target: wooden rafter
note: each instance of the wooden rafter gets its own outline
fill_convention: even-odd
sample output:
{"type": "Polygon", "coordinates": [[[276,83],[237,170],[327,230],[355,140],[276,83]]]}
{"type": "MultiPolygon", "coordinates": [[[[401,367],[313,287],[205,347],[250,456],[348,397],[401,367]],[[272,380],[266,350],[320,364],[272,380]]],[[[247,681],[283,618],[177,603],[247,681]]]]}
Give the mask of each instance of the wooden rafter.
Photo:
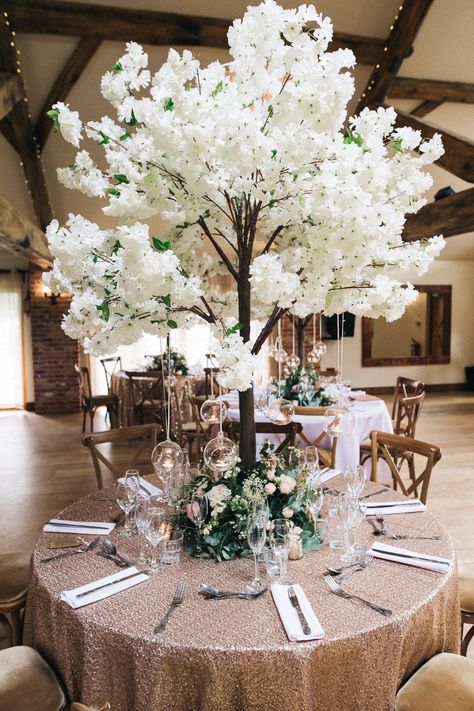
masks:
{"type": "Polygon", "coordinates": [[[42,150],[45,144],[53,125],[51,120],[45,114],[55,102],[65,101],[70,91],[81,75],[86,66],[101,44],[101,38],[92,36],[81,39],[64,66],[53,85],[40,111],[36,126],[36,134],[40,150],[42,150]]]}
{"type": "Polygon", "coordinates": [[[442,138],[445,152],[436,162],[447,170],[459,177],[469,182],[474,183],[474,143],[463,137],[456,135],[426,121],[422,120],[411,114],[406,113],[396,109],[397,113],[396,126],[408,126],[416,130],[420,130],[424,138],[431,138],[435,133],[439,133],[442,138]]]}
{"type": "Polygon", "coordinates": [[[24,97],[23,85],[20,79],[14,74],[6,72],[0,72],[0,120],[7,116],[17,103],[23,99],[24,97]]]}
{"type": "MultiPolygon", "coordinates": [[[[18,102],[0,124],[5,130],[6,135],[19,154],[35,211],[40,227],[44,230],[52,218],[52,213],[45,178],[42,167],[41,157],[29,111],[25,92],[24,100],[18,102]]],[[[12,35],[7,13],[3,13],[0,17],[0,71],[5,71],[17,75],[24,87],[18,63],[18,59],[12,35]]]]}
{"type": "MultiPolygon", "coordinates": [[[[96,36],[105,40],[128,41],[132,39],[143,44],[170,46],[204,46],[228,49],[227,33],[230,23],[227,19],[193,16],[148,10],[141,10],[53,0],[11,0],[4,3],[17,31],[27,33],[52,34],[79,37],[96,36]]],[[[351,47],[359,64],[373,65],[381,59],[384,44],[383,40],[353,35],[335,33],[331,49],[342,47],[351,47]]]]}
{"type": "Polygon", "coordinates": [[[4,199],[0,197],[0,245],[15,254],[27,259],[45,269],[49,269],[52,264],[52,258],[46,240],[45,234],[27,218],[19,214],[18,210],[4,199]]]}
{"type": "Polygon", "coordinates": [[[387,95],[391,98],[419,100],[420,101],[474,103],[474,84],[470,83],[446,81],[439,81],[428,79],[422,79],[407,77],[397,77],[393,82],[387,95]]]}
{"type": "Polygon", "coordinates": [[[418,213],[408,216],[404,227],[403,236],[404,241],[414,241],[422,239],[438,234],[442,234],[447,237],[474,231],[474,187],[463,191],[424,206],[418,213]]]}
{"type": "Polygon", "coordinates": [[[390,90],[391,86],[404,59],[411,54],[414,40],[431,5],[434,0],[405,0],[391,28],[390,34],[385,44],[384,51],[381,61],[374,68],[357,107],[356,114],[364,108],[375,102],[383,102],[390,90]]]}
{"type": "Polygon", "coordinates": [[[410,114],[419,118],[422,118],[430,113],[440,106],[444,102],[438,101],[430,101],[426,100],[428,101],[424,101],[411,111],[410,114]]]}

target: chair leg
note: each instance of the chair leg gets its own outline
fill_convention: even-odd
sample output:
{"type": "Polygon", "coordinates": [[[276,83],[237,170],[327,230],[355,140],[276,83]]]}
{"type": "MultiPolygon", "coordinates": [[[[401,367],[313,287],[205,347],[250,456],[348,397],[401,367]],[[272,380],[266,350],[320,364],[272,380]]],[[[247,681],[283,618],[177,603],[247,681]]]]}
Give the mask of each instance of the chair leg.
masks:
{"type": "Polygon", "coordinates": [[[3,626],[7,634],[7,646],[9,647],[13,646],[13,634],[12,627],[9,620],[5,614],[1,613],[0,614],[0,622],[3,626]]]}
{"type": "Polygon", "coordinates": [[[82,433],[84,434],[86,426],[86,417],[87,413],[85,408],[83,406],[83,416],[82,433]]]}
{"type": "Polygon", "coordinates": [[[15,646],[21,645],[22,639],[22,610],[17,610],[11,613],[11,619],[12,641],[12,645],[15,646]]]}
{"type": "MultiPolygon", "coordinates": [[[[466,634],[461,643],[461,655],[467,656],[467,650],[470,643],[474,635],[474,623],[466,634]]],[[[463,622],[461,622],[461,637],[463,630],[463,622]]]]}

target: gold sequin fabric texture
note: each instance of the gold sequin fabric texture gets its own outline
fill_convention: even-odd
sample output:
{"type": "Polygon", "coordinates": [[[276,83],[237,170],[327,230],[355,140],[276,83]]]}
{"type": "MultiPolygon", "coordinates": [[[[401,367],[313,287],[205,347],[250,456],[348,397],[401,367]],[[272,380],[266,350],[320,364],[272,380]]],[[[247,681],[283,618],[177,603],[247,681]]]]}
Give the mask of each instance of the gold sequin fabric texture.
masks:
{"type": "MultiPolygon", "coordinates": [[[[256,600],[230,599],[222,601],[206,600],[200,593],[201,582],[223,589],[242,590],[252,577],[253,561],[245,558],[222,563],[193,559],[183,554],[180,566],[169,566],[140,585],[75,611],[59,598],[60,592],[95,580],[118,571],[112,563],[90,552],[43,565],[38,561],[51,553],[46,544],[58,535],[42,533],[37,543],[33,559],[25,628],[26,643],[35,647],[61,675],[71,699],[87,703],[107,698],[115,711],[304,711],[391,711],[398,686],[419,666],[438,651],[459,652],[459,604],[455,564],[444,574],[375,559],[366,569],[347,580],[345,588],[395,612],[389,619],[355,602],[339,598],[329,591],[322,577],[326,565],[338,565],[338,554],[327,547],[289,563],[289,579],[302,585],[327,635],[321,641],[289,643],[269,591],[256,600]],[[186,598],[173,614],[164,634],[154,635],[153,629],[165,612],[178,582],[186,582],[186,598]]],[[[450,537],[430,512],[388,516],[390,528],[409,534],[442,534],[442,540],[391,541],[418,552],[444,556],[456,562],[450,537]]],[[[108,520],[119,512],[114,502],[93,500],[92,495],[65,509],[59,517],[77,520],[108,520]]],[[[139,539],[121,539],[114,532],[111,536],[122,554],[133,558],[138,552],[139,539]]],[[[364,522],[358,536],[373,539],[370,526],[364,522]]],[[[390,490],[371,501],[402,498],[390,490]]],[[[342,482],[335,478],[330,485],[342,489],[342,482]]],[[[367,482],[366,492],[381,486],[367,482]]],[[[113,496],[112,489],[100,493],[113,496]]]]}

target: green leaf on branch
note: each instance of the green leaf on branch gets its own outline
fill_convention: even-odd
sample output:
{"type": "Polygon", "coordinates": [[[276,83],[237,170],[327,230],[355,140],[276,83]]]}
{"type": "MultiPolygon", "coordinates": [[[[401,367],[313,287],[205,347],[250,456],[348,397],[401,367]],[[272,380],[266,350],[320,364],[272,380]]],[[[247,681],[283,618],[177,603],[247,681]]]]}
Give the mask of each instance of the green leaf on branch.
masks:
{"type": "Polygon", "coordinates": [[[130,181],[128,179],[124,174],[117,174],[113,176],[116,181],[121,184],[129,184],[130,181]]]}
{"type": "Polygon", "coordinates": [[[125,131],[125,133],[120,136],[120,141],[124,141],[130,138],[131,138],[131,134],[127,131],[125,131]]]}
{"type": "Polygon", "coordinates": [[[165,111],[172,111],[174,108],[174,103],[172,98],[170,97],[169,97],[164,100],[164,107],[165,111]]]}
{"type": "Polygon", "coordinates": [[[123,67],[121,63],[118,61],[111,65],[111,69],[113,73],[118,73],[122,71],[123,71],[123,67]]]}
{"type": "MultiPolygon", "coordinates": [[[[115,256],[118,252],[118,250],[123,248],[119,240],[116,240],[112,248],[111,252],[111,256],[115,256]]],[[[107,275],[107,278],[113,278],[114,275],[107,275]]]]}
{"type": "Polygon", "coordinates": [[[134,111],[132,108],[131,114],[131,118],[129,119],[125,119],[124,122],[127,125],[131,127],[132,127],[138,124],[138,121],[134,113],[134,111]]]}
{"type": "Polygon", "coordinates": [[[115,188],[108,188],[106,191],[106,193],[110,194],[111,196],[118,197],[121,195],[120,191],[115,188]]]}
{"type": "Polygon", "coordinates": [[[109,303],[105,300],[99,305],[96,306],[97,310],[101,312],[101,318],[106,321],[108,321],[110,316],[110,314],[109,303]]]}
{"type": "Polygon", "coordinates": [[[243,324],[239,322],[232,327],[231,327],[226,330],[226,336],[236,333],[243,327],[243,324]]]}
{"type": "Polygon", "coordinates": [[[173,320],[167,320],[167,324],[168,328],[173,329],[177,329],[177,323],[173,320]]]}
{"type": "Polygon", "coordinates": [[[55,132],[59,131],[59,110],[57,109],[52,109],[45,113],[53,122],[53,128],[55,132]]]}
{"type": "Polygon", "coordinates": [[[273,117],[274,113],[274,110],[272,105],[270,104],[268,107],[267,112],[268,110],[268,115],[270,118],[273,117]]]}
{"type": "Polygon", "coordinates": [[[354,133],[352,133],[350,129],[346,129],[346,135],[343,141],[344,144],[349,144],[354,143],[358,145],[360,147],[362,147],[364,142],[362,137],[358,134],[354,133]]]}
{"type": "Polygon", "coordinates": [[[401,138],[393,140],[389,143],[389,147],[396,153],[400,153],[403,152],[402,142],[401,138]]]}
{"type": "Polygon", "coordinates": [[[104,145],[109,143],[110,141],[110,137],[100,130],[99,131],[99,135],[101,136],[102,140],[100,141],[100,145],[104,145]]]}
{"type": "Polygon", "coordinates": [[[212,93],[212,96],[215,98],[223,89],[223,80],[219,81],[212,93]]]}
{"type": "Polygon", "coordinates": [[[271,152],[271,159],[274,160],[277,154],[277,149],[272,149],[271,152]]]}
{"type": "Polygon", "coordinates": [[[168,293],[168,295],[164,296],[161,297],[162,302],[169,308],[171,307],[171,297],[168,293]]]}
{"type": "Polygon", "coordinates": [[[163,242],[163,241],[156,237],[152,237],[152,240],[153,246],[155,250],[161,252],[169,250],[173,249],[172,248],[171,243],[168,241],[163,242]]]}

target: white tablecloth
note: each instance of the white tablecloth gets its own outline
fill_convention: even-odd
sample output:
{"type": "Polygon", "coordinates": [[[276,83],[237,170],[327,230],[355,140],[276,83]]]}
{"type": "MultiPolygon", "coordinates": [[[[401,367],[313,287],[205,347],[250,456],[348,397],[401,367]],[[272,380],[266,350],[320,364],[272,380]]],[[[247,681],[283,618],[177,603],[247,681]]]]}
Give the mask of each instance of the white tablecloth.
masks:
{"type": "MultiPolygon", "coordinates": [[[[358,464],[360,455],[359,451],[360,443],[369,437],[371,431],[376,430],[393,433],[392,421],[384,401],[380,400],[353,403],[350,408],[355,420],[355,427],[351,434],[338,439],[336,455],[336,467],[343,471],[347,466],[358,464]]],[[[303,425],[305,437],[311,441],[317,438],[323,431],[323,416],[308,416],[299,414],[294,416],[294,421],[299,422],[303,425]]],[[[264,439],[268,439],[277,445],[281,438],[276,435],[269,436],[257,435],[257,446],[261,446],[264,439]]],[[[229,409],[228,419],[239,421],[239,409],[229,409]]],[[[268,421],[262,412],[256,411],[255,416],[256,422],[263,422],[268,421]]],[[[327,435],[321,442],[321,447],[330,448],[331,444],[331,439],[327,435]]],[[[306,447],[306,442],[299,440],[301,446],[306,447]]]]}

